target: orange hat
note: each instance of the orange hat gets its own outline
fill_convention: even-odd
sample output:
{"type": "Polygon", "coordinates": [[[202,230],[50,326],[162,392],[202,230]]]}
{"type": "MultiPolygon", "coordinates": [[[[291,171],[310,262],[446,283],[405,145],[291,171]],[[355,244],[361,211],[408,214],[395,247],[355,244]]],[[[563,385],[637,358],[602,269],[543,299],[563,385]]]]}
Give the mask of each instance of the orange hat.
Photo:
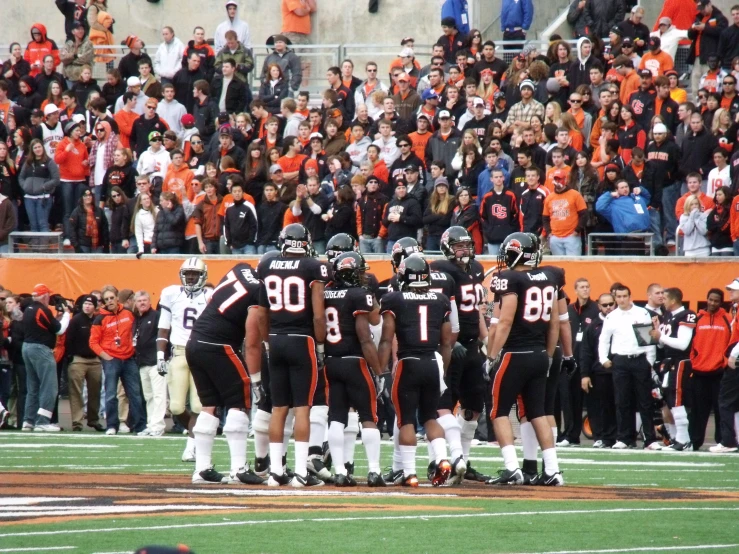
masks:
{"type": "Polygon", "coordinates": [[[51,290],[44,284],[38,284],[33,288],[32,295],[33,296],[42,296],[46,294],[50,294],[49,295],[53,294],[51,290]]]}
{"type": "Polygon", "coordinates": [[[306,169],[308,168],[312,168],[317,171],[318,171],[319,167],[318,166],[318,162],[314,159],[310,159],[306,161],[305,165],[306,169]]]}
{"type": "Polygon", "coordinates": [[[567,177],[565,171],[563,170],[557,169],[559,170],[555,170],[552,174],[552,181],[557,182],[565,182],[567,177]]]}

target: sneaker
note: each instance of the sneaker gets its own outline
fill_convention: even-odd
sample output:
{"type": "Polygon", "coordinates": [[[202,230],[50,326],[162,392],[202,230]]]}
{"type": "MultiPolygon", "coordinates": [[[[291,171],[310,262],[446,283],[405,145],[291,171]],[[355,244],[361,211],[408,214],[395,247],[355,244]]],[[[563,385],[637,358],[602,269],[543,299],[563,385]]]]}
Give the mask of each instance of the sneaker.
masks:
{"type": "Polygon", "coordinates": [[[605,446],[602,440],[597,440],[593,443],[592,448],[601,449],[605,448],[605,446]]]}
{"type": "Polygon", "coordinates": [[[618,441],[610,448],[618,450],[628,449],[629,447],[630,446],[626,444],[621,441],[618,441]]]}
{"type": "Polygon", "coordinates": [[[138,434],[137,432],[137,436],[142,436],[142,437],[151,435],[151,433],[148,428],[141,431],[138,434]]]}
{"type": "Polygon", "coordinates": [[[524,480],[522,472],[520,468],[513,470],[508,470],[506,469],[498,471],[498,477],[493,478],[488,481],[487,484],[494,485],[522,485],[524,480]]]}
{"type": "Polygon", "coordinates": [[[309,473],[314,475],[321,479],[331,479],[331,473],[325,466],[321,456],[315,455],[307,460],[307,469],[309,473]]]}
{"type": "Polygon", "coordinates": [[[452,471],[452,466],[448,460],[442,460],[437,464],[437,468],[434,477],[431,481],[432,485],[436,487],[443,485],[446,483],[450,476],[452,471]]]}
{"type": "Polygon", "coordinates": [[[63,245],[64,247],[68,247],[71,246],[71,242],[70,239],[67,238],[63,240],[63,245]]]}
{"type": "Polygon", "coordinates": [[[709,452],[714,453],[730,453],[739,451],[739,448],[735,447],[724,446],[720,443],[716,445],[709,448],[709,452]]]}
{"type": "Polygon", "coordinates": [[[385,487],[388,485],[383,478],[383,476],[378,473],[370,472],[367,477],[367,487],[385,487]]]}
{"type": "Polygon", "coordinates": [[[461,455],[452,465],[452,477],[451,484],[460,484],[464,479],[467,469],[467,465],[465,461],[461,455]]]}
{"type": "MultiPolygon", "coordinates": [[[[354,463],[352,462],[345,462],[344,466],[347,472],[347,473],[350,477],[354,475],[354,463]]],[[[328,465],[327,468],[328,470],[328,465]]]]}
{"type": "Polygon", "coordinates": [[[108,428],[105,433],[105,435],[109,436],[113,436],[117,434],[117,432],[115,428],[108,428]]]}
{"type": "Polygon", "coordinates": [[[564,486],[564,480],[561,472],[558,472],[552,475],[550,475],[545,472],[541,475],[537,484],[541,486],[564,486]]]}
{"type": "Polygon", "coordinates": [[[430,462],[427,468],[427,480],[432,481],[436,473],[437,466],[435,461],[431,462],[430,462]]]}
{"type": "Polygon", "coordinates": [[[467,468],[464,477],[465,480],[487,483],[492,477],[483,474],[474,469],[471,465],[471,463],[467,462],[467,468]]]}
{"type": "Polygon", "coordinates": [[[406,477],[403,473],[403,478],[401,484],[405,487],[411,487],[416,488],[420,485],[417,477],[414,473],[406,477]]]}
{"type": "Polygon", "coordinates": [[[158,431],[149,431],[149,436],[152,437],[160,437],[164,436],[164,430],[160,430],[158,431]]]}
{"type": "Polygon", "coordinates": [[[246,465],[235,472],[230,472],[228,479],[228,482],[234,484],[238,484],[242,483],[248,485],[263,485],[265,480],[259,476],[246,465]]]}
{"type": "Polygon", "coordinates": [[[22,426],[22,432],[28,432],[33,431],[34,427],[34,425],[28,422],[24,422],[22,426]]]}
{"type": "Polygon", "coordinates": [[[390,468],[385,475],[381,476],[386,484],[394,485],[398,485],[402,484],[403,480],[404,474],[402,469],[397,470],[393,470],[390,468]]]}
{"type": "Polygon", "coordinates": [[[5,424],[7,420],[9,415],[8,410],[4,409],[3,409],[1,410],[0,411],[0,428],[2,428],[5,424]]]}
{"type": "MultiPolygon", "coordinates": [[[[675,440],[673,440],[669,446],[662,448],[661,446],[659,450],[672,451],[687,451],[692,450],[692,444],[689,440],[687,443],[681,443],[675,440]]],[[[651,443],[654,444],[656,443],[651,443]]],[[[651,446],[653,445],[648,445],[651,446]]],[[[645,447],[648,448],[650,447],[645,447]]]]}
{"type": "Polygon", "coordinates": [[[269,455],[263,458],[255,458],[255,466],[254,471],[256,475],[264,479],[269,478],[269,472],[270,460],[269,455]]]}
{"type": "Polygon", "coordinates": [[[131,432],[130,428],[125,423],[121,422],[119,425],[118,433],[121,434],[127,434],[131,432]]]}
{"type": "Polygon", "coordinates": [[[98,432],[103,432],[106,430],[104,426],[98,422],[97,422],[93,424],[88,423],[87,426],[93,429],[98,432]]]}
{"type": "Polygon", "coordinates": [[[186,446],[186,447],[182,455],[181,460],[183,462],[195,462],[195,449],[194,447],[190,448],[186,446]]]}
{"type": "Polygon", "coordinates": [[[293,488],[301,488],[315,486],[323,486],[325,482],[308,473],[305,477],[295,473],[289,483],[293,488]]]}
{"type": "Polygon", "coordinates": [[[669,247],[675,247],[676,245],[676,243],[674,239],[668,239],[666,242],[666,246],[669,247]]]}
{"type": "Polygon", "coordinates": [[[38,425],[34,427],[33,431],[36,432],[60,432],[61,428],[58,426],[54,424],[41,424],[43,425],[38,425]]]}
{"type": "Polygon", "coordinates": [[[291,478],[286,474],[278,475],[273,473],[269,473],[269,477],[267,483],[267,485],[272,487],[289,485],[291,478]]]}
{"type": "Polygon", "coordinates": [[[556,443],[556,446],[559,447],[570,447],[571,445],[571,443],[566,439],[564,439],[556,443]]]}
{"type": "Polygon", "coordinates": [[[334,485],[337,487],[356,487],[357,483],[352,476],[348,475],[338,474],[334,476],[334,485]]]}
{"type": "Polygon", "coordinates": [[[535,473],[522,472],[523,478],[523,485],[530,486],[535,486],[540,484],[540,478],[539,474],[535,473]]]}
{"type": "Polygon", "coordinates": [[[192,478],[192,484],[221,484],[227,482],[227,478],[222,474],[216,471],[213,466],[199,472],[194,472],[192,478]]]}
{"type": "MultiPolygon", "coordinates": [[[[83,430],[83,429],[82,425],[78,424],[74,424],[76,425],[73,425],[72,430],[74,432],[82,432],[83,430]]],[[[1,415],[0,417],[1,419],[1,415]]],[[[0,426],[1,428],[1,424],[0,426]]]]}
{"type": "Polygon", "coordinates": [[[660,451],[664,449],[663,448],[662,443],[661,445],[659,441],[655,441],[651,443],[645,446],[644,445],[644,450],[656,451],[660,451]]]}

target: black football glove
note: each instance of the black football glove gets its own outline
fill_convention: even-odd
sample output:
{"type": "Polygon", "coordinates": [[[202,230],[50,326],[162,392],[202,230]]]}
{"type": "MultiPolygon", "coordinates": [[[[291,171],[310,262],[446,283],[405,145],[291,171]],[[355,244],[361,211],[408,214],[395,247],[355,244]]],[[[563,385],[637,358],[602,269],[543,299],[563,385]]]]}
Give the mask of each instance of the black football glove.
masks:
{"type": "Polygon", "coordinates": [[[561,365],[561,372],[566,372],[568,378],[572,378],[577,371],[577,364],[573,356],[563,357],[561,365]]]}

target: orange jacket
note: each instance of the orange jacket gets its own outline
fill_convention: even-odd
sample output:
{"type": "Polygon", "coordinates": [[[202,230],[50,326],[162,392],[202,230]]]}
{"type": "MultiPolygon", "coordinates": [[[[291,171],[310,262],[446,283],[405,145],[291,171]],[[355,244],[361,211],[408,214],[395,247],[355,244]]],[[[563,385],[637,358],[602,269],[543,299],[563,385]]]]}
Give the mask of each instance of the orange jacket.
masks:
{"type": "Polygon", "coordinates": [[[86,181],[89,174],[89,163],[83,163],[88,161],[88,151],[85,145],[82,141],[73,142],[70,137],[65,137],[59,143],[55,152],[54,161],[59,166],[60,180],[76,182],[86,181]],[[74,149],[68,152],[66,149],[69,144],[74,144],[74,149]]]}
{"type": "Polygon", "coordinates": [[[135,112],[128,112],[122,109],[114,114],[114,119],[118,125],[120,131],[119,135],[121,143],[125,148],[130,148],[130,136],[135,122],[140,116],[135,112]]]}
{"type": "Polygon", "coordinates": [[[702,309],[698,314],[690,356],[693,371],[704,372],[716,371],[726,366],[725,351],[729,344],[731,332],[730,316],[722,307],[713,315],[702,309]]]}
{"type": "MultiPolygon", "coordinates": [[[[90,29],[89,38],[90,42],[96,46],[106,46],[114,44],[114,37],[110,30],[114,21],[112,16],[108,13],[104,11],[100,11],[97,16],[97,24],[90,29]]],[[[115,52],[111,49],[97,49],[96,54],[95,61],[101,63],[106,63],[114,60],[113,53],[115,52]]]]}
{"type": "Polygon", "coordinates": [[[732,202],[730,214],[730,229],[732,241],[736,241],[739,237],[739,195],[735,196],[732,202]]]}
{"type": "Polygon", "coordinates": [[[636,71],[632,70],[624,79],[620,86],[620,100],[622,105],[626,105],[629,104],[629,100],[632,93],[640,89],[640,79],[636,71]]]}
{"type": "Polygon", "coordinates": [[[184,185],[188,200],[192,201],[194,196],[191,183],[195,175],[185,163],[178,169],[174,168],[174,164],[170,164],[167,169],[167,172],[164,179],[162,187],[162,192],[173,192],[177,197],[179,202],[182,203],[182,191],[179,185],[184,185]]]}
{"type": "Polygon", "coordinates": [[[58,48],[56,44],[53,40],[48,39],[46,27],[43,24],[37,23],[31,27],[31,30],[36,29],[41,32],[42,38],[42,42],[37,42],[32,39],[28,44],[24,54],[24,58],[31,66],[30,76],[34,77],[42,71],[43,59],[46,55],[52,55],[54,59],[54,70],[59,66],[61,62],[58,48]]]}
{"type": "Polygon", "coordinates": [[[90,348],[99,356],[104,352],[115,358],[123,360],[129,359],[134,355],[133,336],[134,314],[119,303],[114,313],[103,307],[92,322],[89,344],[90,348]]]}

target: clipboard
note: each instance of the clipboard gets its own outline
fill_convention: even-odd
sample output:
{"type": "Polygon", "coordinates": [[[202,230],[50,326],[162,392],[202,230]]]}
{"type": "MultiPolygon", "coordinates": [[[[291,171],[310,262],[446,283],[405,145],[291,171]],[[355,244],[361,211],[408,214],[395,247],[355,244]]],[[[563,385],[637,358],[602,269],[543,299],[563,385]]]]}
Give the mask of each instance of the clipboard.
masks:
{"type": "Polygon", "coordinates": [[[658,341],[649,335],[650,331],[654,330],[654,327],[652,323],[646,323],[644,324],[633,324],[632,326],[637,342],[638,346],[642,347],[647,346],[653,346],[658,344],[658,341]]]}

